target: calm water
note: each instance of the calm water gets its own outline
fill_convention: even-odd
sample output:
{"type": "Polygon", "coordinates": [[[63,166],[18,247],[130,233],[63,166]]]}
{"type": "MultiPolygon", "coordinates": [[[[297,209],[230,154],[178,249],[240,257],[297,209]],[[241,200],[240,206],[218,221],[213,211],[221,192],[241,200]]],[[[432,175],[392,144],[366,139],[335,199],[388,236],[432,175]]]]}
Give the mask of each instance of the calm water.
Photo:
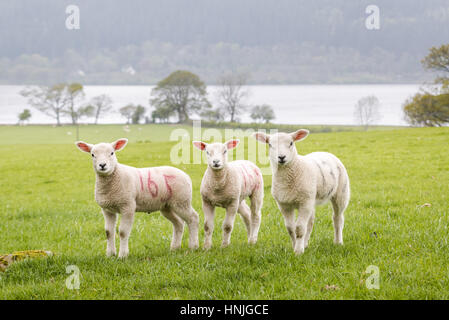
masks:
{"type": "MultiPolygon", "coordinates": [[[[252,105],[267,103],[273,107],[276,115],[275,123],[292,124],[355,124],[353,114],[354,106],[359,99],[367,95],[376,95],[381,103],[380,109],[382,117],[378,124],[389,125],[404,125],[403,115],[401,107],[405,100],[419,90],[419,85],[304,85],[270,86],[250,86],[250,96],[247,102],[252,105]]],[[[140,104],[148,108],[151,86],[85,86],[86,99],[102,94],[108,94],[113,100],[115,110],[129,103],[140,104]]],[[[17,115],[25,108],[29,108],[26,100],[19,93],[23,86],[0,86],[0,124],[10,124],[17,123],[17,115]]],[[[30,123],[54,123],[53,119],[31,108],[32,116],[30,123]]],[[[125,121],[117,111],[113,111],[102,119],[99,123],[121,123],[125,121]]],[[[210,102],[214,103],[216,87],[210,85],[208,89],[210,102]]],[[[249,115],[241,115],[241,121],[250,121],[249,115]]],[[[84,122],[92,121],[89,119],[84,122]]]]}

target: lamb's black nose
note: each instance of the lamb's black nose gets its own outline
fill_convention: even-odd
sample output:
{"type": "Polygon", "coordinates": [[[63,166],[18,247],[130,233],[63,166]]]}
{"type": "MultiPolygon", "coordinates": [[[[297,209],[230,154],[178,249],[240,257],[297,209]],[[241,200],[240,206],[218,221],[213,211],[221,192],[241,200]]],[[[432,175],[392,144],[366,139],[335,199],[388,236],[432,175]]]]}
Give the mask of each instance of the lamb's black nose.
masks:
{"type": "Polygon", "coordinates": [[[106,163],[101,163],[98,165],[102,168],[100,169],[104,169],[106,165],[106,163]]]}
{"type": "Polygon", "coordinates": [[[278,156],[280,162],[284,162],[286,157],[287,156],[278,156]]]}

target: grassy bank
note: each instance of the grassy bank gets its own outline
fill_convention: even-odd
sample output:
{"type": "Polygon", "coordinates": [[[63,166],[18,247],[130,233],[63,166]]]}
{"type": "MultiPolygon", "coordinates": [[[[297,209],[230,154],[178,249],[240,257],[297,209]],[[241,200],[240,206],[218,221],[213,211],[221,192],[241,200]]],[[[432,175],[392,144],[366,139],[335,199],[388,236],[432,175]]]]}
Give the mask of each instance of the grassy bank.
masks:
{"type": "MultiPolygon", "coordinates": [[[[171,224],[159,214],[137,213],[130,241],[130,257],[124,261],[105,258],[106,245],[102,216],[94,198],[94,175],[89,157],[77,150],[73,144],[75,131],[73,127],[30,126],[26,127],[0,126],[0,166],[2,175],[0,181],[0,254],[29,249],[43,249],[55,252],[55,257],[14,263],[5,273],[0,273],[0,299],[93,299],[97,298],[150,299],[443,299],[449,299],[449,249],[448,245],[449,223],[449,128],[434,128],[321,133],[312,134],[297,146],[301,154],[319,150],[332,152],[340,158],[346,166],[351,180],[352,198],[346,214],[343,248],[332,245],[333,231],[330,206],[319,207],[309,247],[301,257],[294,256],[281,214],[270,193],[271,177],[265,176],[265,196],[261,229],[258,244],[250,248],[246,243],[246,232],[242,220],[237,218],[229,248],[221,249],[221,226],[224,216],[224,210],[217,210],[213,249],[209,252],[188,250],[185,233],[183,249],[170,253],[171,224]],[[365,284],[365,271],[370,264],[380,268],[380,290],[368,290],[365,284]],[[69,290],[65,284],[68,265],[77,265],[81,274],[80,290],[69,290]]],[[[175,143],[167,140],[175,126],[131,126],[131,131],[125,131],[122,125],[81,127],[80,138],[89,142],[110,141],[123,136],[130,138],[131,143],[117,156],[122,163],[141,167],[170,164],[170,150],[175,143]]],[[[192,177],[194,188],[193,206],[198,210],[203,223],[199,186],[206,165],[178,165],[192,177]]]]}

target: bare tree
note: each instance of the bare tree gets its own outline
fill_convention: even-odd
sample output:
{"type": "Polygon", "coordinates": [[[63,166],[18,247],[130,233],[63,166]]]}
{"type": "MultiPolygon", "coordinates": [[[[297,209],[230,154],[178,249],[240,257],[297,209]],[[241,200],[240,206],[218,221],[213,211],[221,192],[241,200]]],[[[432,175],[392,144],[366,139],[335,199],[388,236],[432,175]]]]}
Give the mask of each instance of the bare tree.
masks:
{"type": "Polygon", "coordinates": [[[67,106],[67,97],[65,93],[66,85],[62,83],[60,84],[56,84],[50,87],[46,86],[32,87],[28,87],[22,90],[20,94],[28,99],[28,103],[33,107],[45,114],[55,119],[59,127],[61,124],[61,118],[67,106]]]}
{"type": "Polygon", "coordinates": [[[355,106],[354,113],[354,117],[356,122],[360,125],[364,126],[365,130],[367,130],[369,126],[374,124],[381,119],[381,115],[379,109],[380,103],[377,97],[373,95],[368,96],[360,98],[355,106]]]}
{"type": "Polygon", "coordinates": [[[65,84],[65,89],[64,87],[63,93],[65,96],[65,101],[67,101],[67,107],[61,111],[71,117],[73,125],[77,125],[80,118],[84,116],[89,116],[92,112],[92,108],[86,107],[81,105],[81,101],[84,99],[85,95],[83,89],[83,85],[79,83],[73,83],[69,84],[65,84]]]}
{"type": "Polygon", "coordinates": [[[247,107],[245,101],[250,94],[249,90],[246,86],[248,79],[248,75],[243,73],[232,73],[221,76],[218,80],[218,84],[217,99],[220,107],[224,109],[226,113],[230,116],[230,121],[235,122],[237,116],[243,112],[247,107]]]}
{"type": "Polygon", "coordinates": [[[97,124],[99,119],[101,115],[108,111],[112,110],[112,100],[108,95],[104,94],[102,95],[96,96],[91,99],[88,106],[92,106],[94,108],[95,120],[95,124],[97,124]]]}

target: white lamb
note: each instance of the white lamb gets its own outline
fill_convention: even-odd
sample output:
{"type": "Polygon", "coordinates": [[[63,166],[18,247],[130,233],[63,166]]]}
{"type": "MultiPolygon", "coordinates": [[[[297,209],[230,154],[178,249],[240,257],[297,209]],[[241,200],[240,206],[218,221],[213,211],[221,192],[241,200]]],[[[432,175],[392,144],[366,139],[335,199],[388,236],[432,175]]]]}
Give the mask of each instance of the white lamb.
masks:
{"type": "Polygon", "coordinates": [[[269,144],[269,153],[272,170],[272,194],[278,206],[284,217],[286,227],[290,235],[295,253],[302,254],[307,246],[313,226],[315,215],[315,205],[323,204],[330,200],[333,206],[333,218],[335,235],[333,240],[337,244],[343,244],[344,213],[350,198],[349,178],[346,169],[340,160],[332,154],[325,152],[316,152],[303,156],[297,154],[295,142],[302,140],[309,134],[308,130],[302,129],[292,133],[280,133],[269,135],[262,133],[255,133],[254,137],[261,142],[269,144]],[[298,218],[295,223],[295,209],[298,209],[298,218]]]}
{"type": "Polygon", "coordinates": [[[246,226],[248,237],[249,244],[256,244],[261,221],[261,210],[264,194],[262,173],[256,165],[249,161],[243,160],[234,161],[228,163],[227,158],[227,151],[236,147],[240,140],[230,140],[224,144],[220,143],[207,144],[199,141],[192,142],[198,149],[206,151],[208,167],[203,177],[200,191],[202,196],[203,210],[205,217],[205,237],[204,248],[209,249],[212,244],[212,237],[214,226],[214,222],[215,206],[226,208],[226,214],[223,225],[223,236],[222,247],[229,246],[231,234],[233,227],[236,213],[239,212],[246,226]],[[245,201],[248,196],[251,201],[251,208],[249,208],[245,201]]]}
{"type": "Polygon", "coordinates": [[[104,216],[107,241],[107,256],[112,256],[116,254],[115,241],[115,229],[117,217],[117,213],[121,213],[122,217],[119,229],[120,241],[119,258],[124,258],[129,254],[128,241],[133,222],[134,215],[136,211],[149,213],[160,210],[163,215],[173,224],[173,236],[170,249],[178,249],[181,245],[184,226],[184,220],[189,226],[189,248],[198,248],[198,226],[199,220],[198,215],[191,205],[192,195],[192,185],[190,177],[182,171],[176,168],[167,166],[147,168],[136,168],[118,163],[115,152],[123,149],[127,143],[128,139],[120,139],[112,143],[101,143],[94,145],[79,141],[75,143],[81,151],[91,154],[94,170],[96,174],[95,197],[96,201],[101,208],[104,216]]]}

